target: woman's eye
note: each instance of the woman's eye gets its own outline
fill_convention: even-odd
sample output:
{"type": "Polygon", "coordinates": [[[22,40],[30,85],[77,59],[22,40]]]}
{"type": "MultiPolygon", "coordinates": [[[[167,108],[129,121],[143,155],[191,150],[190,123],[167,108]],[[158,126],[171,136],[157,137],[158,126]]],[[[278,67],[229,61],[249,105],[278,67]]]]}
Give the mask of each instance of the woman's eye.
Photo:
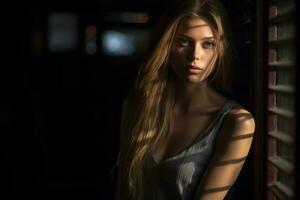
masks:
{"type": "Polygon", "coordinates": [[[181,46],[186,46],[190,45],[190,41],[183,39],[179,39],[178,41],[181,46]]]}
{"type": "Polygon", "coordinates": [[[213,49],[215,45],[215,43],[213,42],[204,42],[203,44],[203,48],[208,49],[213,49]]]}

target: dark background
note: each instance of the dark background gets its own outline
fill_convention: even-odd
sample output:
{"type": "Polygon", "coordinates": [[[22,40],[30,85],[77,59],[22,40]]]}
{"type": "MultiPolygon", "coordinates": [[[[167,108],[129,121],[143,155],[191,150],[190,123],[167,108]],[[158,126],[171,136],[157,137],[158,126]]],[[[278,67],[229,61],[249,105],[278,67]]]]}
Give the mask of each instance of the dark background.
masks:
{"type": "MultiPolygon", "coordinates": [[[[146,28],[151,34],[162,12],[162,5],[166,4],[166,0],[105,0],[70,1],[56,0],[48,1],[29,0],[18,2],[12,2],[4,7],[5,13],[2,26],[2,39],[3,49],[0,79],[1,83],[1,127],[3,131],[0,139],[3,158],[3,193],[8,195],[5,199],[90,199],[113,199],[116,173],[112,170],[118,154],[119,127],[121,111],[121,104],[133,81],[139,67],[145,55],[139,54],[127,57],[116,57],[105,55],[99,47],[94,55],[89,55],[85,52],[84,43],[84,31],[90,25],[94,25],[98,28],[96,44],[100,44],[100,38],[103,30],[107,27],[119,26],[140,29],[146,28]],[[48,15],[56,12],[71,13],[76,15],[78,20],[78,45],[73,50],[57,52],[52,52],[47,47],[48,15]],[[125,24],[107,21],[106,17],[108,13],[137,12],[147,12],[151,18],[146,24],[125,24]],[[41,41],[39,49],[33,46],[37,32],[41,41]]],[[[239,60],[234,89],[232,93],[233,98],[248,109],[253,112],[253,44],[255,16],[254,1],[248,0],[223,1],[228,9],[231,19],[239,60]]],[[[252,150],[245,166],[236,196],[247,193],[247,198],[252,199],[253,189],[253,163],[252,150]]]]}

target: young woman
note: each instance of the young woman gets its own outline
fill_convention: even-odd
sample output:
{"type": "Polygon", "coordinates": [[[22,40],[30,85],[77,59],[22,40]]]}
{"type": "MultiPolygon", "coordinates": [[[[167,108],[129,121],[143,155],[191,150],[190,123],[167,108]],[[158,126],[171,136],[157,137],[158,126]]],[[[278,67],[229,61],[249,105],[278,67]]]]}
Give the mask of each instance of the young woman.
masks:
{"type": "Polygon", "coordinates": [[[118,164],[118,182],[116,198],[124,200],[128,199],[139,200],[151,199],[174,200],[178,199],[191,200],[222,200],[235,182],[246,159],[251,145],[255,128],[255,123],[251,113],[239,105],[228,96],[232,72],[234,52],[229,31],[226,12],[218,0],[177,0],[168,13],[162,34],[151,56],[141,68],[133,92],[126,97],[123,104],[121,131],[121,146],[118,164]]]}

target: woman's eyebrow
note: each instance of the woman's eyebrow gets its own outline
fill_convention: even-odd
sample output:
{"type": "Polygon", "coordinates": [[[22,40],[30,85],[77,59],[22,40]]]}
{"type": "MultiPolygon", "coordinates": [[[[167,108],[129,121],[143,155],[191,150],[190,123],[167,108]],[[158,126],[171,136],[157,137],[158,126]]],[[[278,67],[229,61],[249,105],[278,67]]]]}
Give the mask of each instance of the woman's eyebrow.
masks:
{"type": "Polygon", "coordinates": [[[213,36],[209,36],[211,37],[203,37],[202,40],[214,40],[216,38],[213,36]]]}
{"type": "Polygon", "coordinates": [[[192,39],[192,38],[184,34],[179,34],[180,37],[184,37],[188,39],[192,39]]]}
{"type": "MultiPolygon", "coordinates": [[[[213,36],[207,36],[209,37],[204,37],[200,39],[202,40],[213,40],[216,38],[213,36]]],[[[192,40],[194,39],[184,34],[179,34],[180,37],[184,37],[188,39],[192,40]]]]}

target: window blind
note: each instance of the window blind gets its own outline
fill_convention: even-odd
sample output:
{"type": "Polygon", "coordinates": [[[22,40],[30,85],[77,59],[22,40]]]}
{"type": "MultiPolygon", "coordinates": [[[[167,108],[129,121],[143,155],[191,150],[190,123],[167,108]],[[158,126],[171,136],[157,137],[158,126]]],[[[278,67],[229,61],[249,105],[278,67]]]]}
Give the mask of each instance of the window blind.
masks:
{"type": "Polygon", "coordinates": [[[295,42],[295,24],[294,20],[295,4],[294,0],[270,0],[268,14],[268,38],[267,85],[267,143],[267,200],[288,199],[295,199],[295,175],[294,171],[295,155],[295,148],[294,144],[295,138],[295,68],[296,51],[295,42]]]}

